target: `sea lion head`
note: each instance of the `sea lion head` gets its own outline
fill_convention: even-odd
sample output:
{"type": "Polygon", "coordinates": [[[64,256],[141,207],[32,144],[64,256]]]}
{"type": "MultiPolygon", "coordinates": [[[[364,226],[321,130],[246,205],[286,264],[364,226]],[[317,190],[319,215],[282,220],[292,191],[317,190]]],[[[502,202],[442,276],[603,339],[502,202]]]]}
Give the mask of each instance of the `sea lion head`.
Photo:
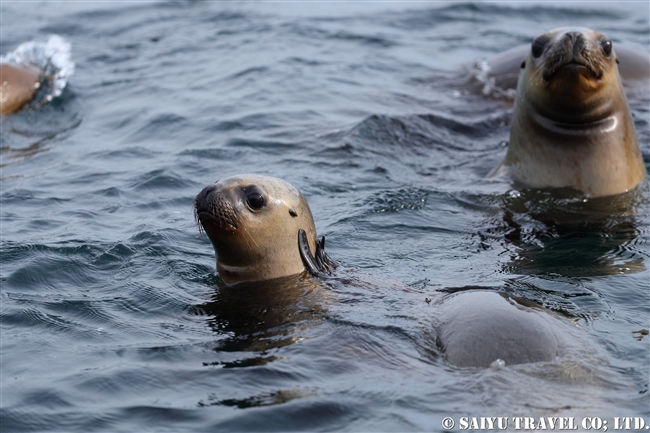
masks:
{"type": "Polygon", "coordinates": [[[217,258],[217,267],[221,280],[227,284],[249,281],[264,280],[297,274],[305,270],[299,247],[299,233],[301,229],[306,233],[306,239],[302,246],[310,250],[309,254],[317,254],[317,235],[311,211],[307,202],[297,189],[283,180],[267,176],[252,174],[246,174],[223,179],[205,188],[196,196],[194,206],[195,216],[201,228],[205,231],[213,245],[217,258]]]}
{"type": "Polygon", "coordinates": [[[13,113],[17,111],[33,98],[41,85],[42,72],[36,68],[23,65],[4,63],[0,63],[0,114],[4,115],[13,113]]]}
{"type": "Polygon", "coordinates": [[[587,196],[596,197],[621,193],[636,187],[645,177],[646,169],[635,132],[634,122],[618,70],[617,57],[610,39],[603,34],[584,28],[560,28],[541,35],[534,39],[522,64],[518,82],[507,154],[503,162],[493,173],[506,173],[526,186],[535,187],[572,188],[587,196]]]}
{"type": "Polygon", "coordinates": [[[547,114],[549,118],[557,117],[561,121],[571,121],[572,114],[577,112],[581,123],[606,116],[610,105],[607,101],[611,96],[622,94],[620,78],[618,72],[617,59],[611,39],[604,34],[582,27],[568,27],[556,29],[538,36],[533,40],[530,50],[521,66],[526,77],[519,80],[540,102],[535,105],[551,110],[547,114]]]}

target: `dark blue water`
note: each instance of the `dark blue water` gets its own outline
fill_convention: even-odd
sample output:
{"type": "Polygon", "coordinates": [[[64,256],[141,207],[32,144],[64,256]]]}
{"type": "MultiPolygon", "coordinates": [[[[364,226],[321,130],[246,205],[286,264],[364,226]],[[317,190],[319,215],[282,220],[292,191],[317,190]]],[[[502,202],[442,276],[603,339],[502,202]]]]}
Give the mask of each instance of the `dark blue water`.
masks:
{"type": "MultiPolygon", "coordinates": [[[[2,2],[0,55],[13,51],[21,43],[58,34],[71,43],[76,70],[61,96],[40,108],[1,119],[1,431],[439,431],[445,416],[553,416],[650,417],[648,337],[638,332],[650,328],[648,182],[623,196],[586,200],[556,191],[528,190],[485,176],[505,155],[512,101],[479,94],[460,72],[462,66],[531,40],[536,34],[561,25],[582,25],[607,33],[614,41],[648,46],[650,38],[648,3],[509,3],[374,3],[70,2],[2,2]],[[218,286],[213,248],[192,219],[192,199],[207,183],[246,171],[282,177],[300,189],[309,201],[320,235],[326,235],[329,254],[342,265],[335,278],[322,282],[302,275],[278,285],[262,284],[246,293],[218,286]],[[565,322],[572,345],[557,362],[489,369],[459,369],[446,364],[437,348],[435,324],[450,289],[472,285],[500,291],[543,305],[565,322]]],[[[647,167],[650,160],[649,96],[643,88],[629,98],[647,167]]]]}

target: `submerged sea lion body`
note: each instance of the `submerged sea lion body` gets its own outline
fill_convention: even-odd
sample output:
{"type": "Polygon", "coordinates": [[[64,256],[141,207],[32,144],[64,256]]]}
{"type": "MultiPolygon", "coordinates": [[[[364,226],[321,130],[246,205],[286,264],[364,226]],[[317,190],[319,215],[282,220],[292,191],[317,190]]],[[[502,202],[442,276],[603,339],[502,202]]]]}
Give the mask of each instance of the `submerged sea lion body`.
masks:
{"type": "Polygon", "coordinates": [[[508,151],[504,160],[494,173],[506,173],[516,180],[533,187],[571,187],[589,196],[602,196],[620,193],[634,188],[645,177],[645,168],[635,132],[634,125],[617,66],[617,57],[610,40],[604,35],[585,28],[564,28],[551,31],[536,38],[522,64],[518,80],[508,151]]]}
{"type": "Polygon", "coordinates": [[[489,367],[500,360],[506,365],[551,361],[560,354],[560,343],[557,336],[563,332],[559,323],[540,308],[528,306],[498,292],[482,291],[462,292],[445,301],[440,332],[440,345],[447,361],[452,364],[463,367],[489,367]]]}
{"type": "Polygon", "coordinates": [[[4,115],[13,113],[17,111],[33,98],[40,87],[42,72],[36,68],[32,68],[15,64],[4,63],[0,63],[0,114],[4,115]]]}

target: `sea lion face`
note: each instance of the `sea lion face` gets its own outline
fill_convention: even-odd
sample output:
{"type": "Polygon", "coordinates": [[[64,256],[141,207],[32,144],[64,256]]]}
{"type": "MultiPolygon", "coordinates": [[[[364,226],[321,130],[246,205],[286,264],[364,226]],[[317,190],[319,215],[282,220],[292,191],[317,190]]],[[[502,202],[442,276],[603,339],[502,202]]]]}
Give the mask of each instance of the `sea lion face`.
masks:
{"type": "Polygon", "coordinates": [[[299,251],[298,242],[298,233],[301,228],[307,233],[308,244],[312,253],[316,252],[316,231],[312,215],[308,204],[300,192],[287,182],[276,178],[259,175],[240,175],[218,181],[202,190],[196,197],[194,208],[196,218],[212,242],[217,258],[217,270],[224,283],[229,284],[245,281],[262,280],[297,274],[305,270],[299,251]]]}
{"type": "Polygon", "coordinates": [[[525,79],[521,80],[539,101],[537,105],[551,110],[550,118],[555,111],[560,117],[569,116],[578,109],[581,120],[585,122],[585,115],[595,110],[594,116],[602,116],[603,101],[613,92],[620,93],[620,79],[618,75],[617,59],[610,39],[604,34],[585,28],[559,28],[538,36],[533,41],[529,52],[522,66],[525,79]]]}
{"type": "Polygon", "coordinates": [[[619,74],[616,55],[608,36],[585,28],[560,28],[534,38],[519,75],[507,154],[501,166],[492,173],[506,173],[525,185],[533,187],[570,187],[592,197],[622,193],[638,185],[645,176],[645,167],[635,132],[634,123],[619,74]]]}

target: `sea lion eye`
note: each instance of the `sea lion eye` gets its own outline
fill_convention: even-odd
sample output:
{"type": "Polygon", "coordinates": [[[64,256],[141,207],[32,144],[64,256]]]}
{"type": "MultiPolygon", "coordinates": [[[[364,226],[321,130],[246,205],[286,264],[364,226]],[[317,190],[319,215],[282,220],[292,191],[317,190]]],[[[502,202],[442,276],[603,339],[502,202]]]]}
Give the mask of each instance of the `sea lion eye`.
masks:
{"type": "Polygon", "coordinates": [[[611,40],[604,40],[602,41],[601,42],[601,46],[605,55],[609,56],[611,54],[612,48],[612,44],[611,40]]]}
{"type": "Polygon", "coordinates": [[[256,210],[257,210],[261,209],[264,205],[264,197],[260,194],[256,192],[252,192],[248,194],[246,198],[247,202],[251,209],[256,210]]]}
{"type": "Polygon", "coordinates": [[[538,37],[533,41],[531,49],[532,54],[534,58],[536,58],[540,57],[544,50],[547,41],[546,38],[538,37]]]}

